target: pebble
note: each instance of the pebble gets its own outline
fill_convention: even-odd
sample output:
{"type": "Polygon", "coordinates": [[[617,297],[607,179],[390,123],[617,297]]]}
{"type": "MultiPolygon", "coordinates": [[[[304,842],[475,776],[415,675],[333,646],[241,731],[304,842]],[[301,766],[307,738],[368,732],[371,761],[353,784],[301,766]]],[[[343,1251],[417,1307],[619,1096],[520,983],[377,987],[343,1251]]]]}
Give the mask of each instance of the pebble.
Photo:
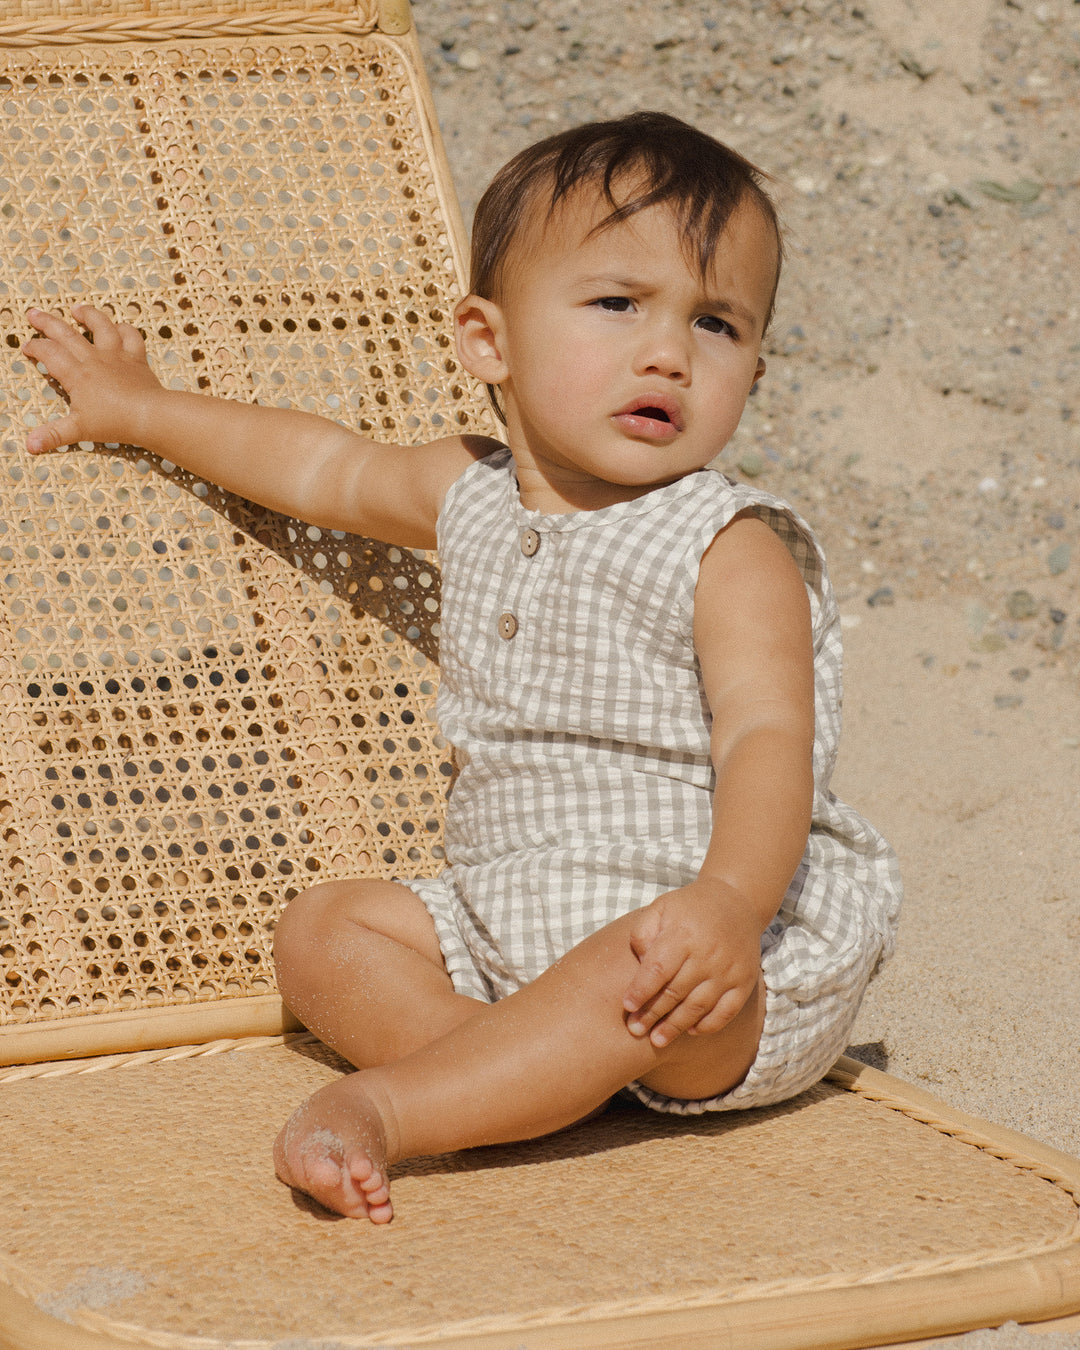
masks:
{"type": "Polygon", "coordinates": [[[970,644],[973,651],[988,653],[1003,651],[1008,645],[1007,639],[1000,633],[995,631],[984,634],[970,644]]]}
{"type": "Polygon", "coordinates": [[[994,698],[994,703],[997,708],[1002,709],[1014,708],[1020,706],[1023,702],[1022,696],[1010,694],[1008,695],[996,695],[994,698]]]}
{"type": "Polygon", "coordinates": [[[974,602],[967,607],[966,616],[967,624],[970,631],[975,634],[979,634],[984,628],[990,617],[989,610],[979,602],[974,602]]]}
{"type": "Polygon", "coordinates": [[[1006,609],[1009,617],[1017,620],[1033,617],[1038,611],[1038,606],[1034,597],[1029,591],[1021,589],[1010,593],[1006,601],[1006,609]]]}
{"type": "Polygon", "coordinates": [[[1068,569],[1071,559],[1071,545],[1063,542],[1050,551],[1047,557],[1047,566],[1051,575],[1059,575],[1068,569]]]}
{"type": "Polygon", "coordinates": [[[889,606],[895,604],[895,596],[892,588],[888,586],[882,586],[877,589],[867,597],[867,603],[870,607],[889,606]]]}

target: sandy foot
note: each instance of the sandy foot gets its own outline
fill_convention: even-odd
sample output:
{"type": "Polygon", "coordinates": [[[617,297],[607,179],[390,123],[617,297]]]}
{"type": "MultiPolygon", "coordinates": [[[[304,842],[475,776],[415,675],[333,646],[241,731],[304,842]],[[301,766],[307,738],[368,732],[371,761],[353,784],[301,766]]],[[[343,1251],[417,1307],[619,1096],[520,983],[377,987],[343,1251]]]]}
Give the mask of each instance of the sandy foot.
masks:
{"type": "Polygon", "coordinates": [[[366,1217],[377,1225],[390,1222],[393,1212],[389,1196],[385,1133],[378,1110],[356,1080],[357,1075],[350,1075],[316,1093],[294,1112],[278,1135],[273,1149],[276,1174],[285,1184],[307,1193],[326,1208],[347,1217],[366,1217]]]}

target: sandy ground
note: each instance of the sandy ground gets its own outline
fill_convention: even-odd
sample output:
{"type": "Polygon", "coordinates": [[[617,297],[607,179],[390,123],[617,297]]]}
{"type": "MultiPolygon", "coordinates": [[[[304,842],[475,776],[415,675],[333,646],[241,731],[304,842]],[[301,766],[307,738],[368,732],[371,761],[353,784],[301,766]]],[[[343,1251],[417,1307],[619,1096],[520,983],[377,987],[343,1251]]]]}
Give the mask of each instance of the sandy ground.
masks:
{"type": "MultiPolygon", "coordinates": [[[[569,124],[649,106],[676,113],[718,135],[776,175],[789,253],[764,379],[722,464],[796,503],[823,535],[842,602],[848,651],[845,741],[835,786],[881,826],[900,854],[908,892],[899,953],[866,997],[853,1052],[973,1112],[1080,1156],[1080,626],[1080,330],[1076,281],[1080,273],[1080,4],[1018,0],[729,0],[671,0],[661,5],[595,0],[584,14],[574,0],[416,0],[415,11],[456,181],[467,216],[492,171],[522,145],[569,124]]],[[[1080,1328],[1040,1335],[1009,1327],[959,1338],[964,1350],[1080,1346],[1080,1328]]]]}

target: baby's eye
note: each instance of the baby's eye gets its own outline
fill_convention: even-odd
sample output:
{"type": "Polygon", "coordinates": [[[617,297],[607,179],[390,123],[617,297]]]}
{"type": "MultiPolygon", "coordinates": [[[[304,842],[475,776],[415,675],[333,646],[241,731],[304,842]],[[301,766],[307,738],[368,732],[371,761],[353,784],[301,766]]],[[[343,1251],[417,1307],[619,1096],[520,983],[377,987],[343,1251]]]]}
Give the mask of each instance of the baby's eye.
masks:
{"type": "Polygon", "coordinates": [[[715,315],[704,315],[697,320],[697,324],[707,332],[737,337],[737,333],[729,322],[715,315]]]}
{"type": "Polygon", "coordinates": [[[594,303],[597,307],[608,312],[617,313],[627,313],[633,308],[633,301],[628,296],[607,296],[598,298],[594,303]]]}

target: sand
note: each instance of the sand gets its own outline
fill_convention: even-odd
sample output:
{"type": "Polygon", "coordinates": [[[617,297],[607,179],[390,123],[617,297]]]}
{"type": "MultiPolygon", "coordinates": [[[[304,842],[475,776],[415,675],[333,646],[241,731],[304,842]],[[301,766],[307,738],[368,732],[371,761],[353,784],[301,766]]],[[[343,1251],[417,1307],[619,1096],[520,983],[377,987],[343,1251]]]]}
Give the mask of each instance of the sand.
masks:
{"type": "MultiPolygon", "coordinates": [[[[773,173],[787,228],[787,264],[763,382],[721,463],[795,503],[823,536],[841,601],[847,643],[845,738],[834,787],[877,822],[899,851],[908,894],[897,956],[871,989],[857,1024],[855,1053],[973,1112],[1080,1155],[1080,594],[1080,332],[1076,280],[1080,273],[1080,5],[1019,0],[871,0],[843,4],[822,0],[672,0],[661,6],[598,0],[583,14],[574,0],[417,0],[414,8],[454,174],[467,215],[492,172],[516,149],[565,125],[646,107],[674,112],[718,135],[773,173]]],[[[963,1350],[1080,1346],[1080,1327],[1038,1336],[1010,1326],[957,1339],[963,1350]]]]}

